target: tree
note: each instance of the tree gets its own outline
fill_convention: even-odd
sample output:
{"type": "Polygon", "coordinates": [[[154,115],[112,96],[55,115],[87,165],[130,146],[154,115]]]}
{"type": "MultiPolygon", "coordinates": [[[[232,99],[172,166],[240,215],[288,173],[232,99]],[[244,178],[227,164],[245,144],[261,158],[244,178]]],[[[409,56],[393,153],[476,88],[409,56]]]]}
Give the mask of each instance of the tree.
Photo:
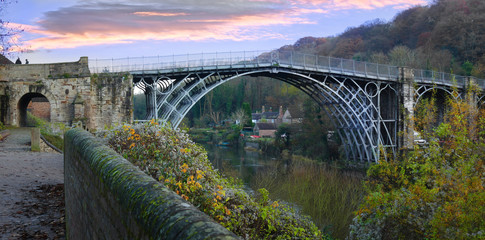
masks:
{"type": "MultiPolygon", "coordinates": [[[[9,24],[8,20],[4,19],[0,19],[0,54],[4,55],[9,54],[18,43],[17,42],[17,38],[14,38],[24,30],[21,30],[21,29],[9,26],[9,24]]],[[[5,10],[7,6],[13,2],[14,1],[4,0],[0,0],[0,13],[5,10]]]]}
{"type": "Polygon", "coordinates": [[[416,60],[415,53],[415,51],[405,46],[396,46],[389,52],[389,56],[391,64],[398,66],[403,66],[412,67],[414,64],[416,60]]]}
{"type": "Polygon", "coordinates": [[[248,118],[247,114],[246,113],[243,109],[238,109],[238,110],[232,113],[231,118],[234,121],[239,125],[241,126],[245,124],[247,122],[248,118]]]}
{"type": "Polygon", "coordinates": [[[244,102],[242,106],[242,110],[243,110],[247,118],[246,123],[245,121],[244,126],[252,126],[252,119],[251,110],[250,106],[248,102],[244,102]]]}
{"type": "Polygon", "coordinates": [[[473,89],[468,89],[467,100],[455,100],[452,96],[448,101],[451,110],[445,115],[445,121],[436,128],[428,146],[424,147],[416,146],[415,150],[406,158],[396,161],[387,162],[383,160],[378,164],[371,167],[368,171],[366,185],[368,193],[357,213],[351,228],[350,239],[485,239],[485,172],[482,168],[485,164],[485,139],[483,133],[485,126],[484,118],[471,103],[472,96],[477,92],[473,89]]]}

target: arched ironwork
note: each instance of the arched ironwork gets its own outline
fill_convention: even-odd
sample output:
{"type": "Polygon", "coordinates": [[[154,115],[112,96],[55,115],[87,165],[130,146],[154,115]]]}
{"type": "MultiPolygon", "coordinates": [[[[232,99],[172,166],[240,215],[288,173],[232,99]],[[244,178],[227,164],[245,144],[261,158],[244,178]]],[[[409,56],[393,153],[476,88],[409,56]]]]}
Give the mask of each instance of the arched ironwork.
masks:
{"type": "MultiPolygon", "coordinates": [[[[405,73],[395,66],[384,65],[294,52],[275,51],[267,52],[235,52],[194,54],[121,59],[97,60],[91,64],[91,72],[107,71],[114,72],[128,72],[133,75],[133,80],[137,87],[143,90],[147,97],[147,119],[157,118],[164,122],[169,122],[176,128],[193,105],[206,94],[218,86],[234,79],[244,76],[266,76],[286,82],[298,88],[313,98],[325,110],[331,115],[340,136],[344,143],[347,157],[364,162],[377,162],[381,157],[381,151],[385,156],[396,155],[397,148],[399,112],[402,96],[400,95],[405,73]]],[[[417,97],[414,104],[427,92],[438,87],[449,93],[452,86],[464,90],[471,78],[431,71],[414,69],[412,79],[417,86],[413,95],[417,97]]],[[[485,81],[478,79],[473,79],[481,88],[485,88],[485,81]]]]}
{"type": "Polygon", "coordinates": [[[191,72],[175,72],[153,75],[146,74],[135,81],[146,92],[147,102],[153,110],[148,111],[147,119],[157,118],[165,122],[169,122],[176,128],[190,109],[205,95],[220,85],[237,78],[244,76],[262,76],[274,78],[288,83],[300,89],[314,99],[324,109],[331,115],[339,134],[345,145],[345,151],[348,158],[363,161],[376,161],[380,158],[381,150],[390,154],[395,154],[396,145],[397,113],[397,101],[393,102],[394,106],[386,106],[386,110],[395,109],[393,113],[388,113],[384,119],[381,113],[382,102],[389,104],[391,95],[396,95],[396,83],[387,81],[369,82],[361,78],[327,74],[323,74],[318,72],[298,71],[278,66],[272,66],[264,68],[260,68],[225,70],[203,70],[191,72]],[[383,92],[392,91],[384,102],[382,98],[383,92]]]}

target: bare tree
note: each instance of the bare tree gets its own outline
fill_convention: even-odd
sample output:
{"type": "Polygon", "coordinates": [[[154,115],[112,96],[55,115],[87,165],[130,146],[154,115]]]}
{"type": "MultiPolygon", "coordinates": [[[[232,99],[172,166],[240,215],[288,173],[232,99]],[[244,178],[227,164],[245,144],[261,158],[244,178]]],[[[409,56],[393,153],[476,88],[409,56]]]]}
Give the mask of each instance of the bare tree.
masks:
{"type": "Polygon", "coordinates": [[[237,122],[237,124],[242,126],[248,120],[248,116],[247,115],[244,111],[243,109],[239,109],[231,114],[231,119],[237,122]]]}
{"type": "Polygon", "coordinates": [[[415,51],[405,46],[396,46],[389,52],[389,56],[391,64],[398,66],[415,67],[416,56],[415,51]]]}
{"type": "Polygon", "coordinates": [[[6,7],[10,4],[15,2],[17,1],[7,0],[0,0],[0,54],[5,55],[5,54],[9,54],[12,50],[12,48],[18,45],[17,38],[14,37],[19,34],[24,30],[18,28],[9,26],[9,22],[5,19],[3,19],[2,12],[3,11],[5,11],[6,7]]]}

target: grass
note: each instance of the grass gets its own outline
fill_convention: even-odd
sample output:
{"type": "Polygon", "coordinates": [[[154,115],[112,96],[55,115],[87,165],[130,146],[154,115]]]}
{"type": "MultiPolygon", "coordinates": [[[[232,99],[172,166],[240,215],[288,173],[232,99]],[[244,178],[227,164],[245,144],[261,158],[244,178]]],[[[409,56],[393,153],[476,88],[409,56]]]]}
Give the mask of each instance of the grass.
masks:
{"type": "Polygon", "coordinates": [[[63,138],[57,135],[45,134],[46,133],[42,134],[46,140],[62,151],[64,151],[64,142],[63,138]]]}
{"type": "MultiPolygon", "coordinates": [[[[62,136],[62,134],[57,133],[57,134],[53,132],[52,126],[50,123],[34,115],[29,112],[27,112],[27,125],[36,127],[41,129],[40,130],[43,137],[44,136],[46,140],[62,151],[64,150],[64,142],[62,136]]],[[[65,130],[65,126],[62,125],[64,124],[60,124],[60,128],[65,130]]]]}
{"type": "Polygon", "coordinates": [[[270,197],[284,200],[295,204],[300,207],[302,212],[311,216],[313,220],[321,230],[330,233],[335,239],[344,239],[348,234],[350,225],[354,216],[353,212],[357,210],[364,195],[364,190],[363,181],[365,174],[360,172],[338,170],[337,168],[308,161],[297,161],[293,160],[293,166],[284,174],[274,172],[272,173],[263,173],[256,176],[251,185],[252,189],[265,188],[270,192],[270,197]]]}

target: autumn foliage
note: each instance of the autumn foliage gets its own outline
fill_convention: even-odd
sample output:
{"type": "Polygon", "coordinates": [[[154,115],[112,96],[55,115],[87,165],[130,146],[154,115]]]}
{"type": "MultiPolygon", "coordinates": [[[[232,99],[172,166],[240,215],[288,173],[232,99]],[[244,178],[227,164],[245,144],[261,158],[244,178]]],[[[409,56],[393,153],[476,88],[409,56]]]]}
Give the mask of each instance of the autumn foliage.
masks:
{"type": "Polygon", "coordinates": [[[268,198],[268,192],[264,189],[260,189],[257,198],[245,192],[242,187],[234,180],[222,177],[218,171],[213,168],[207,157],[206,151],[200,146],[192,142],[186,133],[174,130],[169,127],[162,127],[153,120],[149,123],[130,125],[126,124],[104,131],[97,132],[98,136],[103,138],[111,147],[143,171],[157,180],[208,215],[232,232],[246,239],[288,239],[295,237],[302,239],[321,239],[326,238],[309,218],[298,213],[296,209],[277,201],[273,201],[268,198]]]}
{"type": "Polygon", "coordinates": [[[475,91],[469,89],[467,98],[463,99],[452,97],[448,99],[449,110],[446,114],[442,123],[427,135],[428,146],[416,146],[413,152],[404,159],[386,162],[382,161],[368,170],[367,189],[367,196],[357,213],[351,228],[350,239],[485,239],[485,131],[484,111],[479,112],[472,102],[475,91]]]}

